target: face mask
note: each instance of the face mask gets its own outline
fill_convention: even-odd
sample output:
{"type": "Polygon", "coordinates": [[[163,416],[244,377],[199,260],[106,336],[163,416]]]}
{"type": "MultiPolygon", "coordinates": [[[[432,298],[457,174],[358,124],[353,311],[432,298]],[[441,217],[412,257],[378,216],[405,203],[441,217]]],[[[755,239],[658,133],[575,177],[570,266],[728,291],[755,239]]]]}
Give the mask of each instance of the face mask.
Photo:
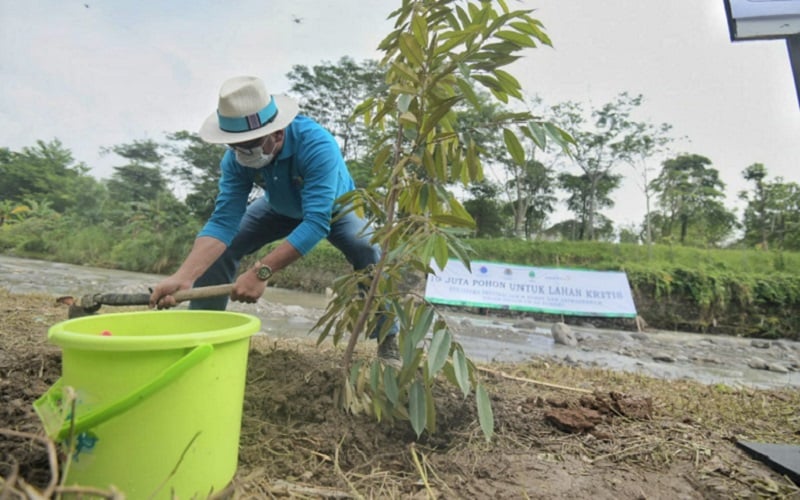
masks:
{"type": "Polygon", "coordinates": [[[265,154],[261,148],[255,148],[247,150],[243,150],[236,148],[235,153],[236,159],[238,163],[245,167],[252,168],[261,168],[270,164],[274,159],[274,154],[265,154]]]}
{"type": "Polygon", "coordinates": [[[272,163],[275,157],[274,150],[277,144],[273,144],[273,152],[266,154],[263,151],[263,144],[261,147],[249,148],[234,148],[235,155],[237,162],[243,166],[250,168],[262,168],[272,163]]]}

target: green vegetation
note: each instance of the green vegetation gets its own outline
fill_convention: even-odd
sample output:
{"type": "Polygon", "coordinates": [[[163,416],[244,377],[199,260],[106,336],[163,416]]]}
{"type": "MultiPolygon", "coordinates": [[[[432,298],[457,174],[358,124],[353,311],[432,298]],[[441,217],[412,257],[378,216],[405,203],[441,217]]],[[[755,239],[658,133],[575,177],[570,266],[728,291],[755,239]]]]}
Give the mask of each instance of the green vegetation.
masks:
{"type": "MultiPolygon", "coordinates": [[[[740,216],[723,205],[725,188],[711,159],[695,152],[671,153],[670,125],[636,121],[635,114],[644,97],[625,94],[589,110],[576,101],[544,106],[536,96],[527,105],[535,113],[508,107],[509,97],[522,100],[514,77],[498,68],[518,58],[508,49],[550,44],[540,25],[512,22],[483,53],[477,40],[518,13],[494,15],[488,5],[448,1],[433,21],[418,17],[428,4],[413,1],[394,13],[403,19],[384,44],[387,60],[356,62],[346,57],[312,67],[295,66],[287,76],[304,112],[318,119],[335,134],[379,227],[391,222],[383,202],[398,174],[407,175],[396,203],[400,216],[438,217],[448,231],[466,211],[475,223],[463,232],[433,232],[425,251],[439,258],[466,244],[470,258],[528,265],[627,271],[639,312],[651,326],[774,337],[798,338],[798,270],[800,245],[800,186],[771,176],[760,162],[743,168],[742,175],[752,188],[737,194],[745,206],[740,216]],[[613,205],[622,174],[637,176],[646,205],[640,224],[619,228],[601,212],[613,205]],[[549,220],[559,202],[565,204],[573,217],[560,221],[549,220]],[[461,185],[459,198],[445,199],[455,185],[461,185]],[[459,54],[462,58],[478,57],[470,63],[446,59],[459,54]],[[434,39],[438,30],[452,30],[445,38],[434,39]],[[437,94],[427,102],[424,93],[429,90],[437,94]],[[361,102],[359,120],[351,117],[361,102]],[[387,138],[397,141],[387,150],[387,138]],[[464,53],[447,52],[461,46],[464,53]]],[[[203,143],[194,133],[179,131],[167,135],[164,141],[142,140],[102,148],[115,162],[109,179],[96,179],[58,138],[18,149],[0,148],[0,253],[144,272],[169,273],[181,262],[201,225],[213,209],[222,147],[203,143]]],[[[275,285],[320,292],[351,269],[324,241],[303,263],[279,274],[275,285]]],[[[498,1],[499,13],[508,6],[498,1]]]]}

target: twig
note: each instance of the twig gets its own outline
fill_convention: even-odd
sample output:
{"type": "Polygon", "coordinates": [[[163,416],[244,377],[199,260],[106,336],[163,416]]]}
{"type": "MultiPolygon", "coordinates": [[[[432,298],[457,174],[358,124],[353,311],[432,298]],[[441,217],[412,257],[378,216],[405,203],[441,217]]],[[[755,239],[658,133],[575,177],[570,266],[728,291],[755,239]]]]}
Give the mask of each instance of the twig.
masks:
{"type": "MultiPolygon", "coordinates": [[[[430,498],[435,498],[435,495],[431,489],[426,471],[422,464],[420,462],[419,457],[416,451],[415,443],[412,442],[409,447],[410,452],[421,479],[430,498]]],[[[424,459],[424,453],[423,455],[423,461],[424,459]]]]}
{"type": "Polygon", "coordinates": [[[270,493],[282,495],[288,494],[293,497],[299,495],[311,497],[328,498],[354,498],[350,493],[328,488],[316,487],[293,483],[283,480],[276,480],[270,485],[269,489],[270,493]]]}
{"type": "Polygon", "coordinates": [[[74,494],[79,496],[79,498],[84,495],[93,497],[97,497],[109,499],[116,499],[122,497],[112,489],[110,491],[92,487],[76,486],[60,486],[55,489],[55,493],[64,494],[74,494]]]}
{"type": "Polygon", "coordinates": [[[76,445],[75,438],[75,423],[76,413],[77,395],[73,387],[68,386],[63,389],[65,399],[69,402],[71,409],[69,418],[70,420],[70,426],[67,441],[68,444],[64,463],[62,468],[61,479],[59,486],[63,487],[65,484],[74,454],[76,445]]]}
{"type": "Polygon", "coordinates": [[[598,456],[590,460],[590,464],[594,464],[603,459],[608,458],[614,456],[622,457],[623,456],[629,455],[631,451],[641,448],[646,445],[651,443],[648,441],[644,441],[624,449],[615,451],[598,456]]]}
{"type": "Polygon", "coordinates": [[[2,483],[2,489],[0,489],[0,500],[7,500],[12,492],[21,497],[22,497],[21,493],[14,490],[14,485],[17,481],[19,470],[19,465],[14,461],[11,473],[8,478],[4,478],[0,477],[0,483],[2,483]]]}
{"type": "Polygon", "coordinates": [[[47,438],[34,434],[6,429],[0,429],[0,434],[2,434],[37,441],[44,444],[48,455],[48,461],[51,472],[51,478],[46,489],[42,495],[46,498],[50,497],[55,489],[58,481],[58,462],[56,449],[53,441],[47,438]]]}
{"type": "Polygon", "coordinates": [[[158,486],[151,494],[149,498],[154,498],[157,494],[169,481],[175,475],[186,455],[186,454],[201,433],[201,431],[197,431],[193,436],[183,450],[177,462],[169,474],[158,486]]]}
{"type": "Polygon", "coordinates": [[[334,468],[336,472],[344,481],[352,491],[357,498],[364,498],[358,492],[354,485],[350,482],[346,475],[344,474],[339,465],[339,452],[341,448],[342,442],[346,436],[342,436],[342,439],[337,445],[334,456],[334,468]]]}
{"type": "Polygon", "coordinates": [[[513,380],[556,389],[565,390],[587,394],[593,394],[593,391],[550,383],[531,379],[513,376],[502,372],[482,367],[478,367],[478,370],[487,373],[511,380],[513,380]]]}

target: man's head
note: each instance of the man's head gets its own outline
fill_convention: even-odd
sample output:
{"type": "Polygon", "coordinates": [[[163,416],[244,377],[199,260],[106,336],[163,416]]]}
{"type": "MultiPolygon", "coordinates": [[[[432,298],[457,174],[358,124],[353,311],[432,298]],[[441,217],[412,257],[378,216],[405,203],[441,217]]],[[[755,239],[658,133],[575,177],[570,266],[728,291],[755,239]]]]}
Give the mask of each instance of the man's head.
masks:
{"type": "Polygon", "coordinates": [[[205,142],[231,145],[235,150],[243,152],[255,152],[256,148],[263,150],[276,150],[278,142],[283,143],[283,129],[290,124],[298,112],[298,103],[286,95],[272,95],[268,93],[261,79],[249,76],[241,76],[232,78],[224,82],[220,90],[217,110],[206,119],[198,133],[205,142]]]}

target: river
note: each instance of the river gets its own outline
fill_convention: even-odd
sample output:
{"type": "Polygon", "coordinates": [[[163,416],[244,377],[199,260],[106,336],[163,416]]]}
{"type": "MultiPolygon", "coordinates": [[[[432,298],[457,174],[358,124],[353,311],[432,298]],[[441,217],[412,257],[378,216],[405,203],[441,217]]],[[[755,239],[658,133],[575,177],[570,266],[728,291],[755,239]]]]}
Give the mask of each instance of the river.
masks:
{"type": "MultiPolygon", "coordinates": [[[[595,328],[588,325],[572,327],[580,341],[575,347],[555,344],[550,332],[551,324],[537,322],[535,326],[521,325],[517,319],[448,312],[446,316],[455,334],[455,340],[461,343],[469,357],[477,361],[495,361],[518,362],[537,357],[544,357],[579,366],[588,366],[635,372],[666,379],[688,378],[708,383],[767,388],[800,387],[800,343],[791,341],[761,342],[735,337],[663,331],[650,331],[639,333],[595,328]],[[753,369],[754,359],[774,369],[753,369]]],[[[0,285],[13,293],[44,293],[55,297],[68,295],[79,297],[86,294],[147,292],[148,288],[158,282],[164,276],[26,259],[0,255],[0,285]]],[[[269,287],[257,304],[230,303],[229,310],[254,314],[262,320],[262,334],[278,338],[296,337],[317,338],[311,328],[327,306],[327,296],[269,287]]],[[[113,306],[104,306],[104,312],[113,312],[113,306]]]]}

